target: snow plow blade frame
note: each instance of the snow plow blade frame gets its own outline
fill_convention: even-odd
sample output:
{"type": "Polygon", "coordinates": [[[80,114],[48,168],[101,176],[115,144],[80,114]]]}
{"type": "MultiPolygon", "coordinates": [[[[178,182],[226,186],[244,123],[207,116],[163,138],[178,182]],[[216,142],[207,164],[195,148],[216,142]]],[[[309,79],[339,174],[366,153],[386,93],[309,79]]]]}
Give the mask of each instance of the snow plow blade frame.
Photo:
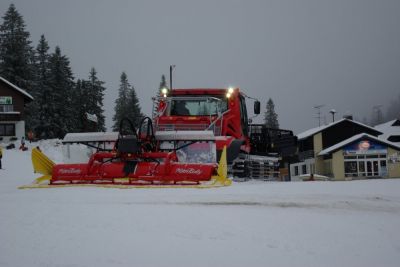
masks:
{"type": "MultiPolygon", "coordinates": [[[[46,156],[46,155],[36,148],[32,149],[32,162],[35,173],[40,173],[44,175],[35,180],[32,184],[28,185],[20,186],[19,189],[49,188],[70,187],[92,187],[115,188],[125,189],[134,188],[207,188],[211,188],[228,186],[232,184],[232,180],[228,178],[228,172],[226,151],[226,147],[224,147],[217,169],[217,175],[212,176],[210,180],[205,182],[200,182],[196,184],[191,183],[185,184],[128,184],[120,183],[112,184],[90,183],[60,184],[50,184],[52,176],[52,171],[55,163],[46,156]]],[[[117,180],[130,180],[127,178],[122,177],[113,179],[117,180]]]]}
{"type": "Polygon", "coordinates": [[[55,164],[52,160],[51,160],[43,153],[38,149],[33,147],[31,157],[34,173],[39,173],[43,175],[35,180],[34,184],[39,184],[43,182],[51,180],[53,168],[55,164]]]}

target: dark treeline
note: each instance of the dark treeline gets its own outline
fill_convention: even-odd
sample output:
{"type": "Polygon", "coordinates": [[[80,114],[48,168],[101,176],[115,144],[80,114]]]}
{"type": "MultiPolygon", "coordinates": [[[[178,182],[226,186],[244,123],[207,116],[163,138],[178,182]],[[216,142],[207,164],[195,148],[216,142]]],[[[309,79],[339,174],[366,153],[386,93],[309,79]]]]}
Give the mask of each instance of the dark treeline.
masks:
{"type": "MultiPolygon", "coordinates": [[[[97,73],[94,67],[89,70],[86,78],[79,78],[75,80],[68,57],[62,53],[61,49],[58,45],[51,53],[48,42],[43,34],[36,47],[33,46],[23,18],[12,3],[5,13],[0,28],[0,76],[26,91],[33,96],[34,100],[25,107],[26,120],[26,131],[32,130],[37,138],[45,139],[50,138],[63,138],[67,132],[83,132],[106,131],[103,104],[105,89],[104,82],[97,77],[97,73]]],[[[136,123],[142,115],[134,87],[129,85],[126,74],[124,72],[121,76],[121,88],[126,86],[126,99],[117,99],[114,118],[116,124],[124,115],[136,123]]]]}

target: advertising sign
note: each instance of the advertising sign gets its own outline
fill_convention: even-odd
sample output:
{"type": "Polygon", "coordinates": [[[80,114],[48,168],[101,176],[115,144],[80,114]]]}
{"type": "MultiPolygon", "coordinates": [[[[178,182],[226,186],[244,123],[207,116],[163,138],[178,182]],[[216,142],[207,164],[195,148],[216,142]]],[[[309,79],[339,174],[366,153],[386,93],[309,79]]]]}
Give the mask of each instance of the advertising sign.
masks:
{"type": "Polygon", "coordinates": [[[0,96],[0,104],[5,105],[11,105],[12,103],[12,97],[10,96],[0,96]]]}
{"type": "Polygon", "coordinates": [[[355,142],[348,145],[343,148],[344,154],[383,154],[387,153],[387,148],[386,146],[376,142],[369,140],[361,140],[356,142],[355,142]]]}

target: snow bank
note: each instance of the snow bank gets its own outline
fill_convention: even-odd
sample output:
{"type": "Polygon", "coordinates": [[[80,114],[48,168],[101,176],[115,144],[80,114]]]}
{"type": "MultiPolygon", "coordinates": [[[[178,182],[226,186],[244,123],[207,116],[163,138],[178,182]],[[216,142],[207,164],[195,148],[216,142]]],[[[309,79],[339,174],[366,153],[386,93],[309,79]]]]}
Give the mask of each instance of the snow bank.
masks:
{"type": "MultiPolygon", "coordinates": [[[[258,182],[234,183],[231,187],[202,190],[196,189],[126,189],[84,188],[62,188],[18,190],[17,186],[29,183],[38,175],[33,174],[30,159],[30,153],[17,150],[4,150],[3,164],[6,169],[0,171],[0,266],[252,266],[398,266],[400,259],[400,180],[374,180],[343,182],[294,182],[290,183],[258,182]]],[[[62,149],[56,140],[27,146],[39,145],[43,151],[56,161],[63,161],[62,149]]]]}

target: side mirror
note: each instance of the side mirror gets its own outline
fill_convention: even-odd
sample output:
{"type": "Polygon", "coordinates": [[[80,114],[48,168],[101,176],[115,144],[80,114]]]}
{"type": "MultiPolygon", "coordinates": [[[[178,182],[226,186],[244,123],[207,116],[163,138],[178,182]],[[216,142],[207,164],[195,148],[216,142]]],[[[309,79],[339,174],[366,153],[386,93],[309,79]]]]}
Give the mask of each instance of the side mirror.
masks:
{"type": "Polygon", "coordinates": [[[259,115],[260,113],[260,103],[257,99],[254,103],[254,114],[259,115]]]}

